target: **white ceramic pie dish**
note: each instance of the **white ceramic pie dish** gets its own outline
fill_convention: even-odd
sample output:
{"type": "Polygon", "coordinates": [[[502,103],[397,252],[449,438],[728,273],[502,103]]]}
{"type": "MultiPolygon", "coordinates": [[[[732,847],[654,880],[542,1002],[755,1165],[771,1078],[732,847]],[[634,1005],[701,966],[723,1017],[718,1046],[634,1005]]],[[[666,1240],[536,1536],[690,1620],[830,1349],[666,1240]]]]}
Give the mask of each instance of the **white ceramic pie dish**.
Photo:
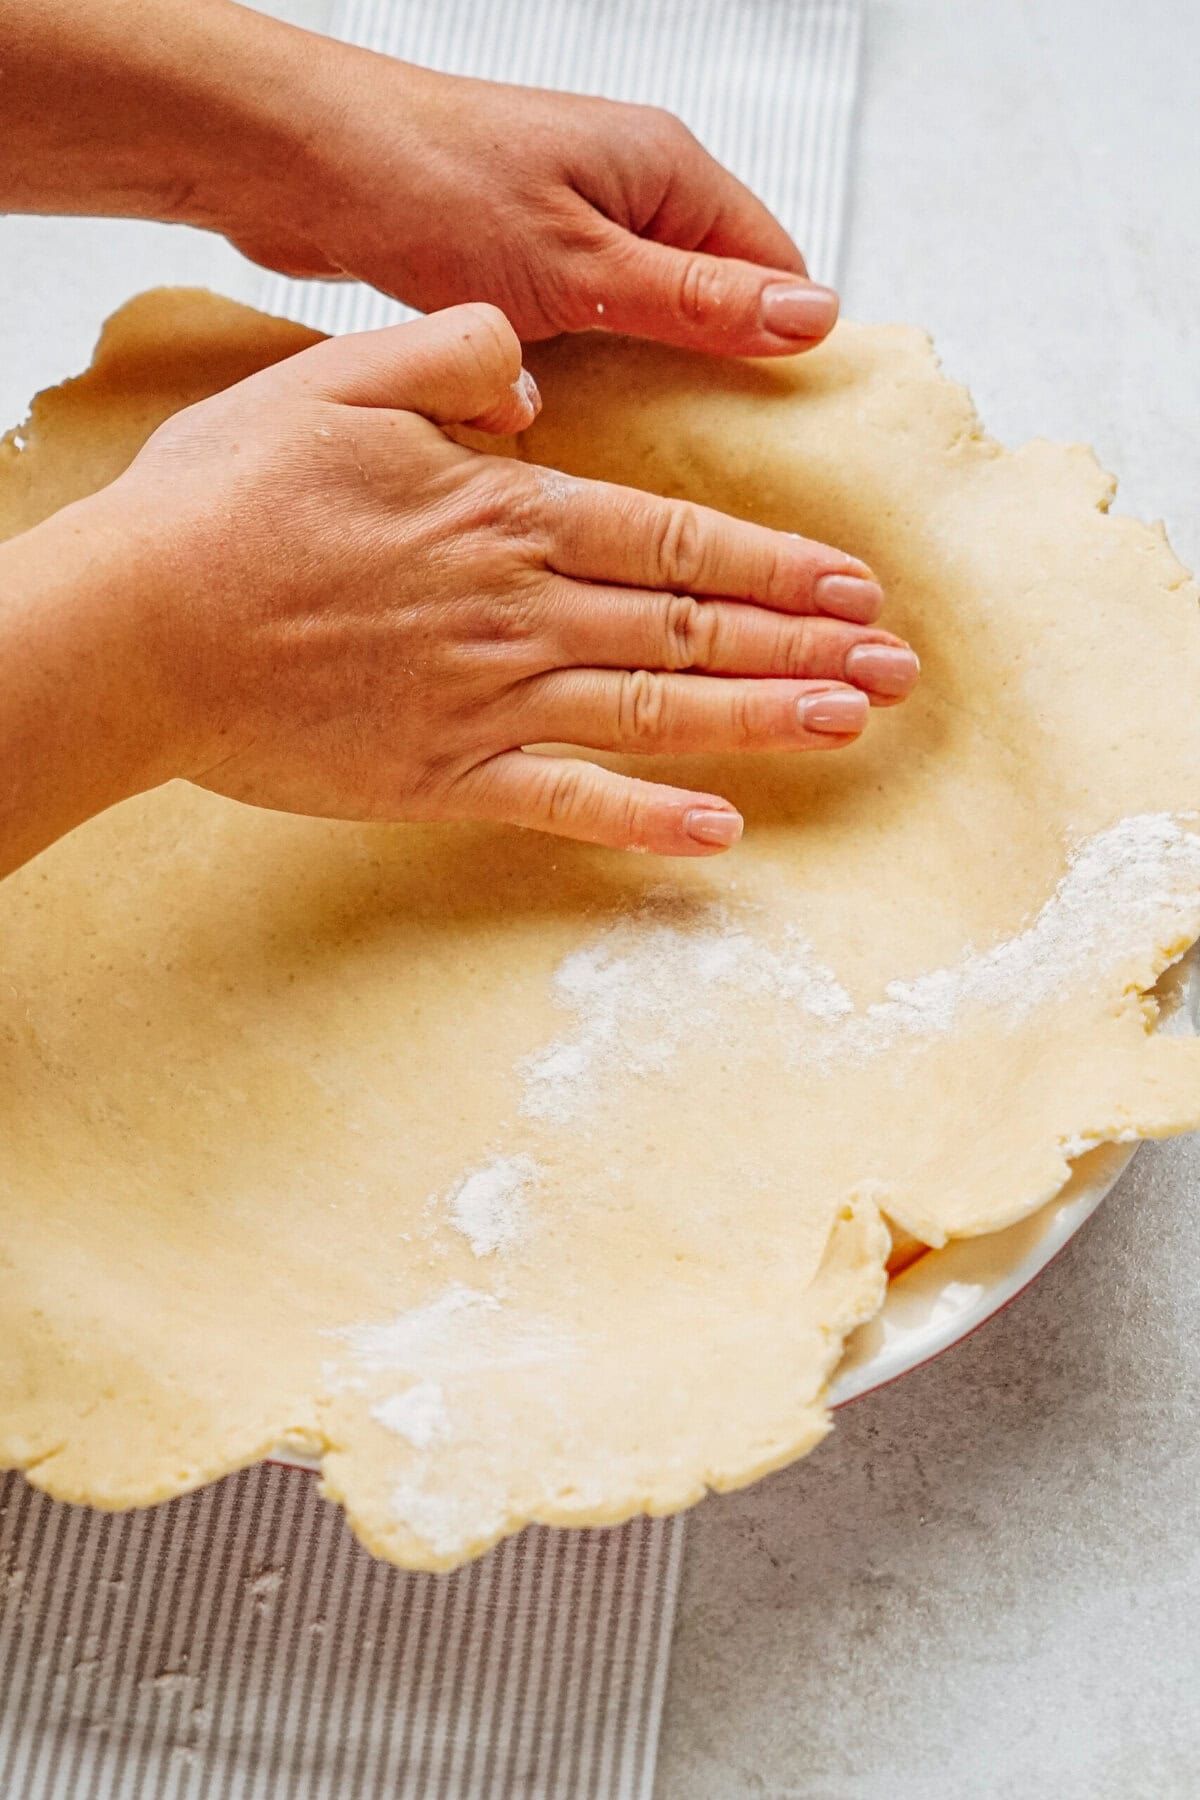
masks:
{"type": "MultiPolygon", "coordinates": [[[[1139,1144],[1104,1144],[1077,1159],[1072,1177],[1054,1200],[1027,1218],[1001,1232],[955,1240],[939,1251],[926,1251],[890,1280],[884,1305],[874,1319],[853,1334],[830,1392],[831,1405],[837,1408],[895,1380],[936,1357],[974,1331],[1026,1288],[1088,1219],[1125,1171],[1139,1144]]],[[[1158,1029],[1174,1034],[1200,1032],[1200,944],[1163,976],[1156,991],[1161,1007],[1158,1029]]],[[[298,1448],[281,1445],[270,1460],[315,1471],[319,1465],[298,1448]]]]}
{"type": "MultiPolygon", "coordinates": [[[[980,1237],[957,1239],[939,1251],[927,1251],[889,1282],[885,1303],[875,1318],[852,1335],[830,1394],[833,1407],[844,1405],[928,1362],[974,1331],[1026,1288],[1088,1219],[1119,1179],[1140,1145],[1104,1144],[1076,1160],[1072,1177],[1052,1202],[1008,1229],[980,1237]]],[[[1200,946],[1196,946],[1161,979],[1156,991],[1161,1007],[1158,1029],[1173,1034],[1200,1032],[1200,946]]]]}

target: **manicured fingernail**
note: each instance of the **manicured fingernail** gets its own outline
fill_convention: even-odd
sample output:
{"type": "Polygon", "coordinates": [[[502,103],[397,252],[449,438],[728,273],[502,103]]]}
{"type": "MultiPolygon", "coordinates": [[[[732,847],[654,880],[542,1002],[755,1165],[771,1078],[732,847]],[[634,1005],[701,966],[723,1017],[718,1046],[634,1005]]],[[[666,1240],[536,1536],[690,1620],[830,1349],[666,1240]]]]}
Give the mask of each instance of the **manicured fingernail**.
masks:
{"type": "Polygon", "coordinates": [[[709,809],[692,809],[685,815],[684,822],[685,833],[694,841],[707,846],[729,847],[738,842],[743,834],[744,821],[738,813],[709,809]]]}
{"type": "Polygon", "coordinates": [[[825,336],[832,328],[838,316],[839,303],[837,294],[831,289],[811,283],[781,283],[769,284],[762,292],[760,303],[760,317],[763,327],[779,336],[798,339],[816,339],[825,336]]]}
{"type": "Polygon", "coordinates": [[[813,586],[813,597],[816,604],[823,612],[855,623],[870,624],[879,616],[884,604],[883,589],[872,579],[837,573],[831,573],[820,576],[813,586]]]}
{"type": "Polygon", "coordinates": [[[542,398],[536,382],[529,370],[522,368],[520,375],[513,385],[515,393],[530,409],[531,419],[538,415],[542,407],[542,398]]]}
{"type": "Polygon", "coordinates": [[[907,695],[916,684],[920,671],[919,659],[910,648],[868,643],[855,646],[846,655],[844,668],[847,679],[881,696],[896,697],[907,695]]]}
{"type": "Polygon", "coordinates": [[[807,696],[797,703],[797,713],[800,724],[808,731],[833,735],[857,735],[866,725],[869,713],[869,703],[865,694],[843,690],[834,690],[807,696]]]}

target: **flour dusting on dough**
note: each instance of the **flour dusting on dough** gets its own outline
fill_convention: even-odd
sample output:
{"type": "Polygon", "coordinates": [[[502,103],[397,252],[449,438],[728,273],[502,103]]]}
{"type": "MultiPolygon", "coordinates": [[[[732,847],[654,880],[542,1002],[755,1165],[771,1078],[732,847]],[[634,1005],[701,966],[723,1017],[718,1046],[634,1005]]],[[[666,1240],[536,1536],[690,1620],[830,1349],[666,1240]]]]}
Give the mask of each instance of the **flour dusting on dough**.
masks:
{"type": "Polygon", "coordinates": [[[792,1062],[828,1068],[884,1055],[907,1038],[945,1037],[972,1007],[1001,1014],[1014,1025],[1084,981],[1102,978],[1148,945],[1185,946],[1200,930],[1200,836],[1166,813],[1133,815],[1089,839],[1071,854],[1066,873],[1031,925],[985,952],[969,951],[959,964],[888,985],[886,999],[857,1012],[847,991],[793,927],[778,950],[755,939],[746,921],[714,903],[680,924],[663,918],[666,901],[654,896],[636,915],[607,927],[595,942],[564,958],[554,976],[555,999],[575,1016],[575,1029],[523,1063],[522,1111],[529,1117],[565,1125],[581,1114],[606,1078],[639,1077],[661,1070],[699,1033],[731,1032],[743,1000],[766,997],[777,1002],[792,1062]]]}
{"type": "Polygon", "coordinates": [[[438,1487],[436,1473],[431,1472],[431,1485],[427,1488],[418,1477],[396,1483],[391,1490],[390,1503],[395,1516],[430,1547],[437,1556],[460,1555],[464,1545],[479,1545],[489,1542],[502,1532],[507,1518],[502,1510],[482,1504],[468,1493],[455,1492],[444,1485],[438,1487]]]}
{"type": "Polygon", "coordinates": [[[400,1393],[389,1396],[371,1409],[373,1417],[387,1429],[404,1438],[416,1448],[425,1449],[435,1442],[452,1436],[442,1385],[435,1381],[420,1381],[400,1393]]]}
{"type": "Polygon", "coordinates": [[[540,1319],[507,1311],[496,1296],[455,1283],[432,1300],[383,1322],[364,1322],[331,1329],[324,1334],[345,1343],[358,1370],[367,1373],[398,1371],[435,1380],[446,1376],[488,1370],[534,1366],[570,1357],[575,1349],[572,1340],[540,1319]]]}
{"type": "Polygon", "coordinates": [[[1099,979],[1149,945],[1162,944],[1182,950],[1200,928],[1200,837],[1169,814],[1134,814],[1088,840],[1071,854],[1066,872],[1030,927],[985,952],[969,954],[959,965],[888,986],[886,999],[849,1024],[845,1051],[854,1057],[882,1054],[905,1036],[949,1033],[970,1007],[1003,1013],[1014,1025],[1087,979],[1099,979]]]}
{"type": "Polygon", "coordinates": [[[780,950],[759,942],[724,906],[705,905],[691,922],[681,925],[662,918],[666,900],[655,895],[632,917],[609,926],[596,942],[565,957],[554,975],[555,999],[576,1016],[575,1030],[524,1061],[522,1111],[529,1117],[567,1124],[585,1104],[604,1074],[643,1076],[661,1070],[697,1031],[717,1028],[722,998],[772,995],[815,1020],[831,1022],[852,1011],[852,1000],[796,930],[789,931],[780,950]]]}
{"type": "Polygon", "coordinates": [[[525,1202],[528,1191],[541,1174],[538,1165],[527,1154],[498,1157],[462,1178],[450,1192],[447,1204],[451,1223],[467,1239],[475,1256],[482,1259],[520,1238],[526,1222],[525,1202]]]}

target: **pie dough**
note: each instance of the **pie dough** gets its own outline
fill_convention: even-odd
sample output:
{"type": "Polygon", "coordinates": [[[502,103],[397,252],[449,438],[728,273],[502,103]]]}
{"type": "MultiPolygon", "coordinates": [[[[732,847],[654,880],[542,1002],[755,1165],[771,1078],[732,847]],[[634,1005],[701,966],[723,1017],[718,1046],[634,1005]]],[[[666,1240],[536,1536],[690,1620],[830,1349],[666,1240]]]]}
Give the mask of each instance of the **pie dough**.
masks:
{"type": "MultiPolygon", "coordinates": [[[[917,331],[841,325],[825,347],[787,362],[729,364],[605,338],[568,340],[531,352],[546,410],[510,455],[697,499],[836,543],[871,562],[888,588],[887,623],[918,645],[925,677],[914,700],[876,716],[862,744],[831,756],[676,761],[662,773],[729,795],[748,817],[744,844],[713,862],[636,858],[499,828],[359,826],[262,813],[178,783],[94,819],[0,887],[1,1459],[59,1498],[117,1507],[154,1502],[257,1459],[284,1439],[310,1446],[364,1543],[403,1566],[451,1567],[530,1520],[577,1526],[677,1508],[800,1456],[828,1429],[823,1395],[847,1332],[880,1305],[891,1221],[930,1244],[1007,1225],[1054,1195],[1089,1142],[1182,1131],[1200,1122],[1200,1043],[1149,1035],[1155,978],[1200,932],[1200,609],[1160,530],[1106,513],[1113,486],[1086,450],[1034,443],[1011,455],[989,440],[917,331]]],[[[19,530],[118,473],[159,419],[312,340],[313,334],[203,294],[170,291],[135,300],[108,325],[89,374],[39,398],[30,423],[0,451],[0,537],[19,530]]]]}

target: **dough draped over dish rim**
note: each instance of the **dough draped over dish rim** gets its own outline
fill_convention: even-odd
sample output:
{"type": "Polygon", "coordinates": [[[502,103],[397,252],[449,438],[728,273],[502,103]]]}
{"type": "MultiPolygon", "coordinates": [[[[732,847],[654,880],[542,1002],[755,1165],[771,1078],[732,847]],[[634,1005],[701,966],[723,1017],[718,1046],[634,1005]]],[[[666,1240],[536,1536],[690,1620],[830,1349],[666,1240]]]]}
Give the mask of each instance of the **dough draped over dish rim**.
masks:
{"type": "MultiPolygon", "coordinates": [[[[526,435],[487,448],[542,466],[546,506],[567,505],[573,479],[600,478],[690,498],[841,546],[876,569],[889,595],[885,621],[920,650],[924,680],[907,705],[875,715],[862,744],[830,756],[671,759],[662,775],[728,794],[748,819],[739,850],[699,864],[631,857],[491,826],[365,826],[255,812],[178,782],[94,819],[0,887],[1,1459],[59,1498],[114,1508],[156,1502],[258,1459],[284,1440],[309,1447],[367,1547],[402,1566],[449,1569],[530,1521],[577,1527],[677,1509],[804,1455],[829,1428],[825,1394],[848,1334],[880,1307],[893,1226],[929,1245],[1006,1226],[1053,1198],[1089,1145],[1185,1131],[1200,1123],[1200,1043],[1153,1034],[1153,983],[1200,933],[1200,607],[1161,530],[1109,512],[1114,486],[1085,449],[1035,442],[1009,453],[990,439],[917,330],[842,324],[822,348],[783,362],[728,363],[599,335],[531,349],[545,410],[526,435]]],[[[115,477],[166,415],[315,340],[313,332],[182,289],[139,297],[110,320],[89,373],[39,397],[27,426],[0,445],[0,538],[115,477]]]]}

